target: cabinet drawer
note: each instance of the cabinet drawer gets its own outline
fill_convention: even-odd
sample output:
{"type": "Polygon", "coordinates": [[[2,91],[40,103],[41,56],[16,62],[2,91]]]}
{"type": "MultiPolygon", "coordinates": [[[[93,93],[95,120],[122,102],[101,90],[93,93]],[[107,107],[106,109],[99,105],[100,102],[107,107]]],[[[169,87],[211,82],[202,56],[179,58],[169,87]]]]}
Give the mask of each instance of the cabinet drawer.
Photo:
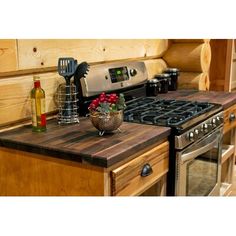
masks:
{"type": "Polygon", "coordinates": [[[154,184],[160,177],[166,174],[168,170],[169,152],[169,142],[167,141],[159,145],[146,152],[132,160],[117,168],[112,171],[112,195],[119,196],[124,196],[139,195],[154,184]],[[149,171],[151,166],[152,172],[148,176],[148,169],[149,171]],[[147,170],[147,176],[142,176],[142,174],[145,175],[145,170],[147,170]]]}
{"type": "Polygon", "coordinates": [[[224,112],[224,133],[225,133],[231,129],[235,127],[236,127],[236,105],[234,105],[232,106],[226,110],[224,112]]]}

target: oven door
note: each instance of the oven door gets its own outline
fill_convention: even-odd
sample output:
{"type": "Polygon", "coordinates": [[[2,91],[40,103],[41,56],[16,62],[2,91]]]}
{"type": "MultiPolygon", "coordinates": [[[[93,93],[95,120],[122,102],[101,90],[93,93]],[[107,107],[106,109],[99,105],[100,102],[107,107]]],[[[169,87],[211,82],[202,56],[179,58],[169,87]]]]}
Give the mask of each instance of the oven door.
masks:
{"type": "Polygon", "coordinates": [[[222,144],[222,135],[223,129],[221,128],[215,131],[202,139],[198,142],[193,144],[182,151],[176,153],[176,175],[175,182],[176,190],[175,188],[176,195],[181,196],[203,196],[214,195],[216,196],[220,194],[221,162],[221,156],[222,152],[221,148],[222,144]]]}

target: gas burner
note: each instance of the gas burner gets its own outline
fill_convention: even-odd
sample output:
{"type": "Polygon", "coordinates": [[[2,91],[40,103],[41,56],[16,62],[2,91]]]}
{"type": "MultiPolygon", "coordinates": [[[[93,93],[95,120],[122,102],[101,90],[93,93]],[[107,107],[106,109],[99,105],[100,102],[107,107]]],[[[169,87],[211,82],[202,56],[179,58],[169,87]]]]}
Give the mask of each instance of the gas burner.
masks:
{"type": "Polygon", "coordinates": [[[159,100],[161,99],[142,97],[144,98],[139,98],[128,102],[127,107],[124,113],[124,120],[126,121],[142,123],[147,124],[151,124],[165,126],[176,127],[181,125],[192,119],[201,115],[211,110],[214,106],[214,104],[208,103],[187,101],[167,100],[159,100]]]}

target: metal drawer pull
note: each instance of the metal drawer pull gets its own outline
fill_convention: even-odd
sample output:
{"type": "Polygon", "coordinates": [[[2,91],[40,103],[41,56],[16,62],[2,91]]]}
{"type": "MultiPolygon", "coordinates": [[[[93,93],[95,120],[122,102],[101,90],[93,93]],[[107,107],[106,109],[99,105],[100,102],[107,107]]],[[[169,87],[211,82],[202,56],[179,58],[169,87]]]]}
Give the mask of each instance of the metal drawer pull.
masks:
{"type": "Polygon", "coordinates": [[[236,118],[234,113],[231,113],[229,119],[230,122],[234,121],[235,119],[236,118]]]}
{"type": "Polygon", "coordinates": [[[153,173],[152,166],[151,168],[150,163],[149,165],[148,163],[144,165],[141,172],[141,176],[144,177],[148,176],[153,173]]]}

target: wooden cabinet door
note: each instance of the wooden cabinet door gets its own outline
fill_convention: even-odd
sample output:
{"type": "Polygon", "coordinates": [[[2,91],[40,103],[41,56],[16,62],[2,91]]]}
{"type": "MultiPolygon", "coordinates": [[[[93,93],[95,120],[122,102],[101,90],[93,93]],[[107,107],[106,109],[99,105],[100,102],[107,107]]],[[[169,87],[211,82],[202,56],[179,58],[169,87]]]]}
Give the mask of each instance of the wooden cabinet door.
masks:
{"type": "Polygon", "coordinates": [[[152,186],[163,176],[168,172],[169,150],[169,142],[167,141],[150,150],[137,157],[112,171],[112,196],[129,196],[138,195],[142,193],[152,186]],[[147,164],[152,168],[152,172],[150,175],[142,176],[143,169],[147,164]]]}

